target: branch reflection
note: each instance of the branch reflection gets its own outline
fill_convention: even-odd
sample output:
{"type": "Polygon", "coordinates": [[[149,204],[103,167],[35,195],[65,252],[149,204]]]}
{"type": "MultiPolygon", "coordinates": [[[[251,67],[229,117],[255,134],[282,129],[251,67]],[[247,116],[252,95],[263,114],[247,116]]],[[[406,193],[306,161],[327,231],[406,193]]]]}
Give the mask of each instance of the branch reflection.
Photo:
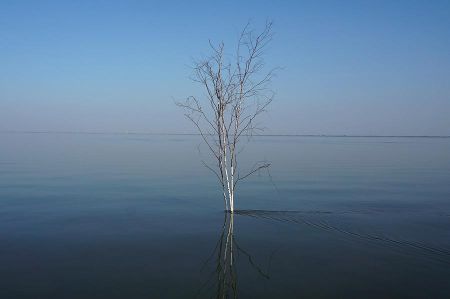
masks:
{"type": "Polygon", "coordinates": [[[197,295],[198,298],[237,298],[238,292],[238,283],[236,267],[237,265],[237,257],[241,255],[246,257],[250,265],[259,275],[265,279],[269,279],[269,275],[260,268],[254,261],[250,253],[239,246],[234,234],[234,219],[236,213],[225,212],[224,217],[224,221],[221,234],[212,253],[203,266],[205,267],[209,264],[214,263],[214,271],[200,289],[197,295]]]}

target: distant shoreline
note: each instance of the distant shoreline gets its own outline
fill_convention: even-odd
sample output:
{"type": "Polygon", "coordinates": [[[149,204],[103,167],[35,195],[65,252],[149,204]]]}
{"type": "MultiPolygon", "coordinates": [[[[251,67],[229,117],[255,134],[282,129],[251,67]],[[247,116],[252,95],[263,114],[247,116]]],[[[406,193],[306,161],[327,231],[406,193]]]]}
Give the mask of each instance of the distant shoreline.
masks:
{"type": "MultiPolygon", "coordinates": [[[[106,132],[84,131],[23,131],[1,130],[0,134],[68,134],[93,135],[146,135],[169,136],[198,136],[201,134],[193,133],[162,133],[140,132],[106,132]]],[[[258,134],[253,137],[331,137],[354,138],[450,138],[450,135],[362,135],[340,134],[258,134]]]]}

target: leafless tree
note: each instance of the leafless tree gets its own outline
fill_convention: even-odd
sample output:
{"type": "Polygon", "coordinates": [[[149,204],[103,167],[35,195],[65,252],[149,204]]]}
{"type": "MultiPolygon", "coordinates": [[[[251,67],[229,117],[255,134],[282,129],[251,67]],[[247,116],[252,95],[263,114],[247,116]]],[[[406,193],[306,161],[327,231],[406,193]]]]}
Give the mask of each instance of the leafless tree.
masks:
{"type": "Polygon", "coordinates": [[[241,139],[249,138],[263,129],[256,121],[272,101],[274,94],[270,87],[275,69],[266,70],[263,57],[265,50],[272,39],[272,22],[266,22],[264,29],[258,33],[251,29],[248,23],[240,34],[234,54],[229,55],[225,50],[224,42],[214,45],[210,40],[209,44],[213,53],[210,57],[194,62],[194,72],[192,80],[200,84],[205,92],[202,98],[191,96],[177,105],[185,109],[185,115],[195,126],[217,164],[213,166],[203,162],[206,167],[216,175],[222,188],[225,206],[225,210],[233,213],[236,187],[239,182],[260,170],[271,166],[266,162],[257,162],[247,173],[240,173],[238,165],[238,156],[242,149],[241,144],[241,139]]]}

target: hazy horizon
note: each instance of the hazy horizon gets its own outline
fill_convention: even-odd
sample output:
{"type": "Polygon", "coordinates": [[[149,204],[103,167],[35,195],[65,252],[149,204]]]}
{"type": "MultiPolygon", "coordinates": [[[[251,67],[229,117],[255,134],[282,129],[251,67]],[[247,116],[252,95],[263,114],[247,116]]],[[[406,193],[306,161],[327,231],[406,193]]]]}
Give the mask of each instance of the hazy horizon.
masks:
{"type": "Polygon", "coordinates": [[[205,1],[160,3],[143,1],[120,2],[14,1],[1,1],[0,8],[0,131],[75,131],[191,133],[195,132],[173,101],[192,95],[202,95],[197,86],[189,80],[191,60],[208,54],[208,39],[217,42],[223,40],[230,54],[241,28],[250,20],[255,29],[259,31],[267,17],[274,21],[275,38],[267,51],[266,65],[283,67],[272,84],[277,96],[261,121],[267,129],[265,134],[332,135],[395,135],[450,136],[450,3],[446,1],[378,1],[373,3],[357,1],[342,2],[336,1],[317,2],[274,3],[266,1],[227,2],[213,5],[205,1]]]}
{"type": "MultiPolygon", "coordinates": [[[[197,132],[161,132],[139,131],[128,131],[124,130],[120,131],[64,131],[42,130],[4,130],[0,132],[6,134],[10,133],[15,134],[95,134],[106,135],[110,134],[117,135],[128,135],[126,134],[135,135],[179,135],[181,136],[186,135],[201,136],[201,134],[197,132]]],[[[419,137],[434,138],[432,137],[441,138],[450,138],[450,135],[372,135],[350,134],[328,134],[324,133],[318,134],[304,134],[300,133],[294,134],[290,133],[260,133],[256,134],[250,135],[245,134],[242,136],[266,137],[264,136],[273,137],[279,136],[284,137],[290,137],[288,136],[297,137],[395,137],[408,137],[415,138],[419,137]]]]}

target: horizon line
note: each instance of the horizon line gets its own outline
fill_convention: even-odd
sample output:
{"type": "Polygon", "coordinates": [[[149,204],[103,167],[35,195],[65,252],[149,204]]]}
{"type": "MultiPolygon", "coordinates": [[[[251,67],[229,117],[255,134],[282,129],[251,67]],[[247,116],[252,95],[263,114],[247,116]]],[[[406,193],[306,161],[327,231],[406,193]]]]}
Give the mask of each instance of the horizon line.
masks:
{"type": "MultiPolygon", "coordinates": [[[[200,136],[200,133],[192,133],[168,132],[164,133],[160,132],[148,132],[126,131],[64,131],[42,130],[0,130],[0,133],[27,134],[75,134],[98,135],[144,135],[177,136],[200,136]]],[[[361,137],[382,138],[382,137],[389,138],[450,138],[450,135],[387,135],[343,134],[256,134],[252,135],[243,135],[243,136],[266,137],[356,137],[363,138],[361,137]]]]}

